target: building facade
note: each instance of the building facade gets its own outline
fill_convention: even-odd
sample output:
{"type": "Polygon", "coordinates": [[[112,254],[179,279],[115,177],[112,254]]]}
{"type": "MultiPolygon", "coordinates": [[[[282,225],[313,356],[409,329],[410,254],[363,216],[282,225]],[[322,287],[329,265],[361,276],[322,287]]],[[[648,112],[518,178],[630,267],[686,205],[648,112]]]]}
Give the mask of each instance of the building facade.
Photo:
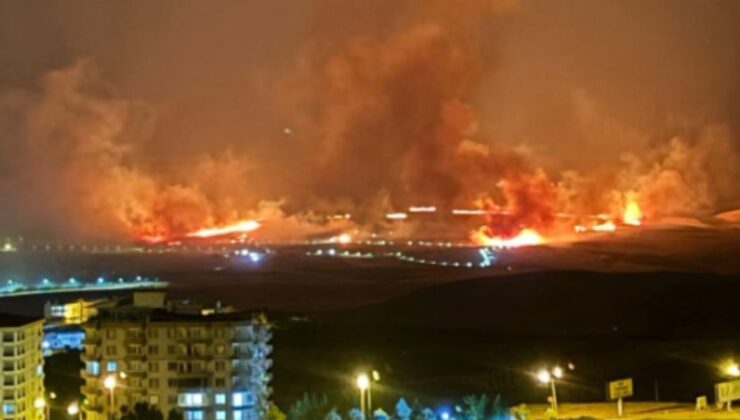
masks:
{"type": "Polygon", "coordinates": [[[84,324],[85,334],[83,361],[86,365],[81,374],[85,380],[82,392],[87,401],[83,408],[83,416],[89,420],[107,419],[111,414],[118,416],[122,406],[132,407],[136,402],[146,402],[159,408],[166,417],[172,409],[181,412],[185,420],[246,420],[259,419],[267,407],[270,394],[271,334],[268,324],[263,318],[241,313],[215,313],[211,315],[178,312],[165,302],[163,292],[135,292],[131,304],[122,303],[113,308],[100,309],[98,315],[84,324]]]}
{"type": "Polygon", "coordinates": [[[0,314],[0,365],[2,369],[0,376],[0,396],[2,400],[2,419],[7,420],[36,420],[44,419],[45,415],[43,408],[36,407],[34,402],[44,398],[44,383],[42,347],[43,331],[43,318],[31,318],[6,314],[0,314]]]}

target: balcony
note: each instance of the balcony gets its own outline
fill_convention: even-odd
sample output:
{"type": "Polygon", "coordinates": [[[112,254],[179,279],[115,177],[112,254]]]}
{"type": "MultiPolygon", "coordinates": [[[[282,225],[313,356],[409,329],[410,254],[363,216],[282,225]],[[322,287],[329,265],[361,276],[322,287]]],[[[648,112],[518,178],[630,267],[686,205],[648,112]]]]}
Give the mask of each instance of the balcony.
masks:
{"type": "Polygon", "coordinates": [[[145,343],[146,339],[146,335],[142,333],[138,333],[140,334],[127,334],[125,335],[125,339],[126,343],[131,344],[141,344],[145,343]]]}
{"type": "Polygon", "coordinates": [[[143,352],[141,352],[127,351],[124,356],[125,359],[130,360],[145,360],[147,355],[143,352]]]}
{"type": "Polygon", "coordinates": [[[86,335],[83,341],[83,345],[88,346],[97,346],[101,344],[101,337],[99,336],[94,336],[86,335]]]}
{"type": "Polygon", "coordinates": [[[81,390],[84,395],[98,395],[102,394],[103,390],[102,386],[96,386],[84,385],[81,389],[81,390]]]}
{"type": "Polygon", "coordinates": [[[247,343],[255,341],[255,335],[251,332],[239,332],[234,335],[232,342],[237,343],[247,343]]]}

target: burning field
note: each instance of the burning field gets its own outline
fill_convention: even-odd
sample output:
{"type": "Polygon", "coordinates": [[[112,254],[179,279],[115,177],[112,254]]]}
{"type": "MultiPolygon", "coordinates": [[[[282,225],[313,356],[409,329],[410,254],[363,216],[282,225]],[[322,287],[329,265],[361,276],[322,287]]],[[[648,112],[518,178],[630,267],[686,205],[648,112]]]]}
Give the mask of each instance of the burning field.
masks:
{"type": "MultiPolygon", "coordinates": [[[[317,239],[344,243],[353,240],[449,239],[502,248],[580,241],[617,231],[664,223],[721,229],[737,227],[737,218],[713,216],[734,209],[739,201],[737,137],[730,119],[676,117],[670,106],[661,122],[648,128],[630,124],[601,111],[589,92],[575,88],[568,96],[573,114],[563,118],[563,126],[575,126],[582,153],[559,141],[564,133],[551,131],[545,115],[535,109],[516,115],[542,129],[506,130],[499,115],[514,116],[487,100],[491,85],[507,67],[505,48],[496,48],[497,28],[528,14],[527,6],[511,0],[469,0],[453,7],[447,1],[391,2],[322,2],[306,19],[310,23],[282,67],[225,80],[226,88],[214,83],[179,95],[149,95],[130,87],[137,82],[108,69],[107,53],[76,54],[74,47],[64,65],[36,70],[36,79],[0,90],[1,167],[0,190],[8,199],[1,210],[6,234],[166,244],[187,242],[282,243],[317,239]],[[257,105],[244,105],[246,91],[257,105]],[[358,24],[346,26],[325,24],[339,21],[358,24]],[[251,126],[231,122],[249,119],[251,126]],[[366,11],[359,20],[355,8],[366,11]]],[[[150,72],[154,86],[178,75],[162,75],[159,69],[150,72]]],[[[227,72],[218,61],[197,69],[227,72]]]]}

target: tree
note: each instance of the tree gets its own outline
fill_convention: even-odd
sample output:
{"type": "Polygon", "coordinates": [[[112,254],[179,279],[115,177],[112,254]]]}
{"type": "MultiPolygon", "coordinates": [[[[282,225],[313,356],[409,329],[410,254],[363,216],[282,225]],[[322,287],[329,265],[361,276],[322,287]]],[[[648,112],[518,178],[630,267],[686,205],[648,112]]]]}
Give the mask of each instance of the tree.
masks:
{"type": "Polygon", "coordinates": [[[506,419],[510,418],[509,412],[501,396],[501,394],[497,394],[494,400],[492,408],[493,412],[492,414],[494,419],[506,419]]]}
{"type": "Polygon", "coordinates": [[[353,408],[349,411],[348,416],[349,420],[364,420],[365,418],[364,414],[362,412],[359,408],[353,408]]]}
{"type": "Polygon", "coordinates": [[[328,400],[325,395],[321,396],[311,395],[305,393],[303,398],[294,403],[289,410],[287,418],[290,420],[323,420],[328,406],[328,400]]]}
{"type": "Polygon", "coordinates": [[[404,398],[400,398],[397,403],[395,407],[396,417],[400,420],[409,420],[411,416],[412,412],[411,408],[405,400],[404,398]]]}
{"type": "Polygon", "coordinates": [[[518,406],[511,409],[513,416],[516,420],[528,420],[530,416],[530,411],[526,404],[521,404],[518,406]]]}
{"type": "Polygon", "coordinates": [[[435,412],[431,409],[427,407],[422,410],[421,414],[421,418],[425,420],[436,420],[436,416],[435,412]]]}
{"type": "Polygon", "coordinates": [[[336,408],[332,408],[327,414],[324,418],[324,420],[342,420],[341,416],[338,413],[336,408]]]}
{"type": "Polygon", "coordinates": [[[389,420],[390,416],[381,408],[377,408],[372,414],[372,416],[373,420],[389,420]]]}
{"type": "Polygon", "coordinates": [[[282,412],[276,404],[272,403],[269,406],[267,411],[265,415],[265,420],[286,420],[287,416],[282,412]]]}
{"type": "Polygon", "coordinates": [[[485,419],[485,414],[487,405],[489,400],[487,396],[483,394],[479,395],[481,396],[470,395],[463,398],[463,402],[465,403],[466,407],[465,414],[465,418],[472,420],[481,420],[485,419]]]}
{"type": "Polygon", "coordinates": [[[120,420],[164,420],[164,417],[162,413],[156,406],[143,402],[138,402],[134,405],[133,410],[130,410],[128,406],[122,406],[120,420]]]}
{"type": "Polygon", "coordinates": [[[184,417],[182,412],[174,408],[169,411],[167,416],[167,420],[184,420],[184,417]]]}

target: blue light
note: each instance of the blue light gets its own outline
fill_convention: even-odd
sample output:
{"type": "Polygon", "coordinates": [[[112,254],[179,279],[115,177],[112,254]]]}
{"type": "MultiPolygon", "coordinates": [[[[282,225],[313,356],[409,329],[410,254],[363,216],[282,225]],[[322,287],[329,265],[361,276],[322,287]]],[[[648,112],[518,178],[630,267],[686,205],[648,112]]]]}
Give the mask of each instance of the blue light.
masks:
{"type": "Polygon", "coordinates": [[[253,252],[249,254],[249,256],[250,260],[254,263],[257,263],[261,261],[263,255],[253,252]]]}
{"type": "Polygon", "coordinates": [[[97,282],[99,284],[103,284],[105,281],[103,277],[98,277],[97,282]]]}
{"type": "Polygon", "coordinates": [[[69,283],[72,284],[76,284],[77,282],[77,280],[73,277],[69,279],[69,283]]]}

